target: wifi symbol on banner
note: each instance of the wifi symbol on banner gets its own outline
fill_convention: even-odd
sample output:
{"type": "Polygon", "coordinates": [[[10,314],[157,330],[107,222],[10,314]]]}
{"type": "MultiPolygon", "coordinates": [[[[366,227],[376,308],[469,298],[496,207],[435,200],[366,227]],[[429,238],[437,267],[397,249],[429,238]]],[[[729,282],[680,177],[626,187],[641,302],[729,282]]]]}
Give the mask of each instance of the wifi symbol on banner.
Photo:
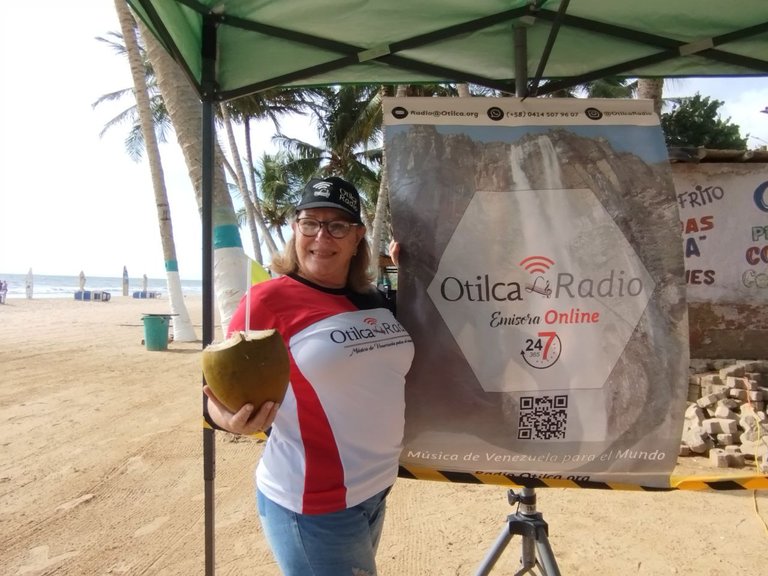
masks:
{"type": "Polygon", "coordinates": [[[531,274],[544,274],[551,266],[555,264],[555,261],[545,256],[535,255],[523,259],[519,264],[522,267],[531,274]]]}
{"type": "Polygon", "coordinates": [[[369,325],[375,325],[377,324],[377,320],[375,318],[371,317],[368,317],[364,319],[363,322],[369,325]]]}

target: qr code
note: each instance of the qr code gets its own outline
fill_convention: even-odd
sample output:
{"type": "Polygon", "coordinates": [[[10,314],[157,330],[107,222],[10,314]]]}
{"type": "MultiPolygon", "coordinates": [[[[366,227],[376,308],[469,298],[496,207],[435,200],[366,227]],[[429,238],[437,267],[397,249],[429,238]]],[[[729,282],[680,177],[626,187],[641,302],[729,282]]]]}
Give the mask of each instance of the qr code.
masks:
{"type": "Polygon", "coordinates": [[[565,439],[567,425],[568,407],[568,395],[559,395],[551,396],[547,395],[542,397],[525,396],[520,398],[520,413],[518,425],[518,439],[527,440],[560,440],[565,439]]]}

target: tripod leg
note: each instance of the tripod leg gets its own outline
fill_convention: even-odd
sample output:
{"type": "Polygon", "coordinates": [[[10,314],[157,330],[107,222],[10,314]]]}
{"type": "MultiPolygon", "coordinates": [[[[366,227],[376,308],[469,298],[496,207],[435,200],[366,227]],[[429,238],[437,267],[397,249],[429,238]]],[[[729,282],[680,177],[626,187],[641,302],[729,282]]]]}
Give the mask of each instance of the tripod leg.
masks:
{"type": "Polygon", "coordinates": [[[540,531],[536,540],[536,547],[543,571],[544,571],[544,576],[561,576],[560,572],[555,559],[554,554],[549,543],[548,536],[544,531],[540,531]]]}
{"type": "MultiPolygon", "coordinates": [[[[524,534],[522,538],[522,543],[520,563],[520,570],[517,571],[514,576],[521,576],[525,574],[530,573],[537,564],[535,551],[536,551],[534,538],[524,534]]],[[[542,576],[547,576],[546,574],[542,576]]]]}
{"type": "Polygon", "coordinates": [[[475,574],[475,576],[488,576],[488,575],[508,544],[512,537],[512,534],[508,526],[505,526],[491,549],[487,554],[482,563],[475,574]]]}

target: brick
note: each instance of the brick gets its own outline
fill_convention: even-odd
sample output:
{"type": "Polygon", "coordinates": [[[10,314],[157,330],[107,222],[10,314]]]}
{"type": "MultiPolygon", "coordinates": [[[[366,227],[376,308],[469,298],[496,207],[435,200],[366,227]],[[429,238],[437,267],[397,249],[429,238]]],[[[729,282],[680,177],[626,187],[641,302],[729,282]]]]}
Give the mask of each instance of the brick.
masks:
{"type": "Polygon", "coordinates": [[[704,410],[696,404],[692,404],[685,410],[685,418],[696,422],[700,424],[706,417],[704,410]]]}
{"type": "Polygon", "coordinates": [[[739,362],[738,367],[741,371],[741,374],[733,374],[736,375],[743,375],[749,372],[768,373],[768,361],[762,360],[755,360],[753,361],[745,361],[739,362]]]}
{"type": "Polygon", "coordinates": [[[758,384],[756,380],[747,379],[745,382],[745,389],[746,389],[750,391],[758,391],[760,390],[760,386],[758,384]]]}
{"type": "Polygon", "coordinates": [[[717,384],[702,384],[699,388],[700,392],[698,397],[702,397],[707,396],[711,394],[718,394],[722,393],[727,394],[728,389],[725,385],[717,384]]]}
{"type": "Polygon", "coordinates": [[[733,444],[729,444],[731,445],[726,445],[724,448],[725,452],[729,454],[741,454],[741,450],[739,445],[733,444]]]}
{"type": "Polygon", "coordinates": [[[746,384],[743,378],[740,377],[728,376],[725,381],[727,387],[731,389],[746,389],[746,384]]]}
{"type": "Polygon", "coordinates": [[[743,376],[746,372],[744,368],[738,365],[733,365],[723,368],[719,371],[719,376],[723,382],[727,382],[727,377],[738,377],[743,376]]]}
{"type": "Polygon", "coordinates": [[[701,426],[696,425],[692,425],[685,430],[682,440],[691,450],[693,452],[697,454],[704,454],[711,449],[714,448],[714,442],[701,426]]]}
{"type": "Polygon", "coordinates": [[[732,410],[740,409],[743,403],[736,399],[730,398],[726,398],[718,401],[717,406],[724,406],[732,410]]]}
{"type": "Polygon", "coordinates": [[[692,455],[693,453],[689,446],[681,442],[680,446],[678,456],[683,457],[687,457],[692,455]]]}
{"type": "Polygon", "coordinates": [[[699,381],[699,385],[720,385],[720,386],[724,384],[719,375],[720,374],[706,374],[700,376],[699,381]]]}
{"type": "Polygon", "coordinates": [[[727,448],[729,445],[733,445],[736,439],[736,435],[727,433],[716,434],[716,439],[717,445],[727,448]]]}
{"type": "Polygon", "coordinates": [[[745,389],[741,389],[732,388],[728,390],[728,397],[733,398],[743,401],[747,401],[748,397],[748,393],[745,389]]]}
{"type": "Polygon", "coordinates": [[[760,441],[764,438],[768,439],[768,428],[764,425],[760,425],[760,429],[756,426],[752,427],[744,428],[744,432],[739,435],[739,438],[742,444],[746,441],[760,441]]]}
{"type": "Polygon", "coordinates": [[[721,449],[715,448],[709,451],[709,457],[710,463],[714,466],[718,468],[725,468],[729,467],[729,458],[727,453],[721,449]]]}
{"type": "Polygon", "coordinates": [[[727,419],[738,420],[738,415],[734,412],[721,404],[717,404],[714,415],[715,418],[722,418],[727,419]]]}
{"type": "Polygon", "coordinates": [[[758,409],[755,404],[746,403],[741,406],[739,410],[740,416],[749,416],[747,415],[755,416],[759,422],[764,422],[768,421],[768,417],[765,411],[758,409]]]}
{"type": "Polygon", "coordinates": [[[760,402],[764,401],[763,391],[752,391],[748,390],[746,391],[749,402],[760,402]]]}
{"type": "Polygon", "coordinates": [[[768,455],[768,445],[762,442],[752,442],[748,441],[746,442],[742,442],[741,447],[741,452],[745,455],[754,458],[763,458],[768,455]]]}
{"type": "Polygon", "coordinates": [[[712,419],[707,419],[702,422],[702,426],[706,432],[710,434],[731,433],[736,433],[738,429],[738,424],[736,420],[721,418],[710,418],[712,419]]]}
{"type": "Polygon", "coordinates": [[[731,467],[744,467],[745,463],[745,458],[744,454],[738,453],[732,453],[726,452],[727,456],[728,464],[731,467]]]}
{"type": "Polygon", "coordinates": [[[747,412],[739,417],[738,422],[739,427],[744,430],[750,430],[748,429],[756,430],[758,427],[767,432],[763,435],[768,435],[768,423],[765,418],[763,412],[757,413],[751,413],[747,412]]]}
{"type": "Polygon", "coordinates": [[[710,394],[701,398],[696,402],[699,407],[705,408],[716,405],[717,401],[723,399],[727,397],[724,392],[710,394]]]}

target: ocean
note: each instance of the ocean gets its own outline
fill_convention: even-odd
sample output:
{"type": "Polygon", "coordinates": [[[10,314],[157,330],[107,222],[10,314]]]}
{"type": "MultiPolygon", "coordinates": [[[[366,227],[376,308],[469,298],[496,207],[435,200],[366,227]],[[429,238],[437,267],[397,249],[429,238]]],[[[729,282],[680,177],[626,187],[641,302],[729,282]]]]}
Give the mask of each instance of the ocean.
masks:
{"type": "MultiPolygon", "coordinates": [[[[79,290],[79,276],[39,275],[33,273],[33,298],[69,298],[74,299],[74,293],[79,290]]],[[[112,297],[123,296],[123,277],[112,277],[86,276],[85,290],[110,292],[112,297]]],[[[26,274],[16,274],[0,273],[0,281],[7,282],[7,298],[26,298],[26,274]]],[[[186,295],[193,295],[202,294],[202,280],[187,280],[181,279],[182,292],[186,295]]],[[[163,296],[167,295],[167,282],[165,278],[147,278],[147,291],[158,292],[163,296]]],[[[129,278],[129,297],[134,292],[143,290],[143,278],[129,278]]]]}

